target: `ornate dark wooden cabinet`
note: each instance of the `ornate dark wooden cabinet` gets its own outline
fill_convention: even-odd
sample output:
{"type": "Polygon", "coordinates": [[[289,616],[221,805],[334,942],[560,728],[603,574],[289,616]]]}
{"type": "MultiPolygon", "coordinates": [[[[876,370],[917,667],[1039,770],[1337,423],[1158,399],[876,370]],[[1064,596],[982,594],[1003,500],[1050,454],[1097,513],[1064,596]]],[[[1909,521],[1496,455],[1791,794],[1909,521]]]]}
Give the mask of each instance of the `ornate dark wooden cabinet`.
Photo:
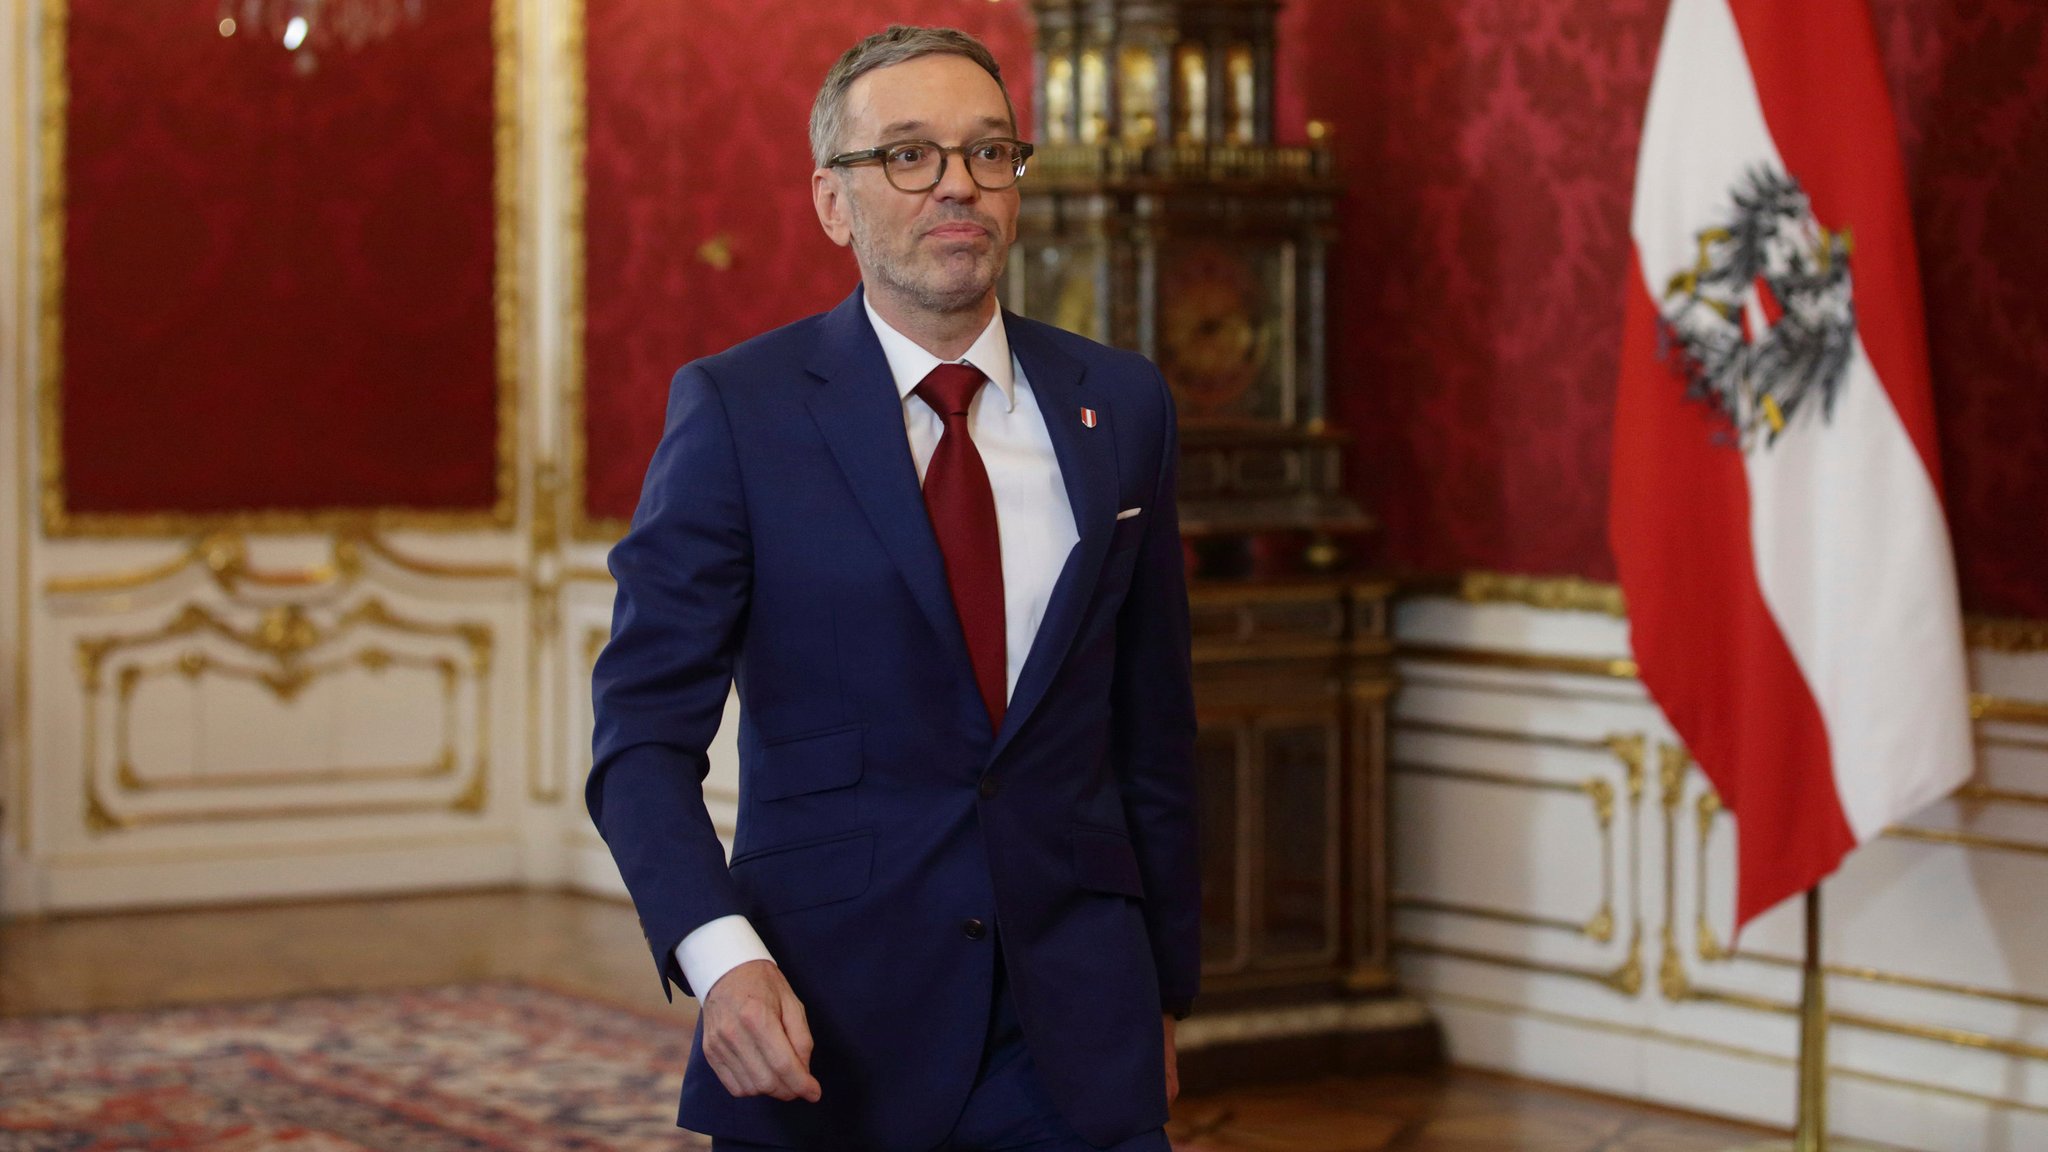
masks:
{"type": "Polygon", "coordinates": [[[1204,1004],[1221,1006],[1386,992],[1392,985],[1388,964],[1383,718],[1391,683],[1386,619],[1389,584],[1334,578],[1240,584],[1200,583],[1190,592],[1199,727],[1197,747],[1204,862],[1204,1004]]]}
{"type": "Polygon", "coordinates": [[[1374,524],[1344,493],[1339,461],[1346,437],[1325,420],[1325,269],[1337,186],[1326,147],[1276,147],[1272,119],[1275,0],[1033,0],[1038,29],[1034,158],[1004,296],[1019,311],[1152,356],[1173,388],[1181,423],[1180,499],[1192,589],[1204,867],[1204,990],[1195,1016],[1182,1026],[1185,1082],[1318,1072],[1428,1050],[1426,1015],[1395,996],[1388,965],[1384,727],[1390,684],[1386,584],[1346,573],[1349,544],[1374,524]]]}

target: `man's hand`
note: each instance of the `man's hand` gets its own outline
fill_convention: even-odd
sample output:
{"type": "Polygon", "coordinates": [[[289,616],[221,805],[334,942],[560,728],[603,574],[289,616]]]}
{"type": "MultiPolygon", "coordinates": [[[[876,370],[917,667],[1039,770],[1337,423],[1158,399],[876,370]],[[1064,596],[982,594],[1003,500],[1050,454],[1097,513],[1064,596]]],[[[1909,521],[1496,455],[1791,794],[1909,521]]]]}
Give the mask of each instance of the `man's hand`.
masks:
{"type": "Polygon", "coordinates": [[[735,1097],[766,1095],[782,1100],[804,1099],[813,1103],[820,1099],[821,1087],[808,1068],[814,1044],[804,1009],[777,966],[770,960],[752,960],[730,969],[702,997],[704,1055],[728,1093],[735,1097]]]}
{"type": "Polygon", "coordinates": [[[1179,1082],[1177,1066],[1177,1053],[1175,1039],[1176,1020],[1171,1013],[1163,1014],[1164,1045],[1167,1101],[1170,1105],[1176,1100],[1179,1093],[1179,1082]]]}

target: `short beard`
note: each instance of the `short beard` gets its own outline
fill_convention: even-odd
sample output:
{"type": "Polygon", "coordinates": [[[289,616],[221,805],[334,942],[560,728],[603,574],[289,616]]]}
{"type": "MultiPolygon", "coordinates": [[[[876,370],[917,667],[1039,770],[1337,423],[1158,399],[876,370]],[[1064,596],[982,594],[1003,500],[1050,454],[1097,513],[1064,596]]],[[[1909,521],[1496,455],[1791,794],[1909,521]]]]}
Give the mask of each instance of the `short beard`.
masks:
{"type": "Polygon", "coordinates": [[[957,314],[978,308],[1001,278],[1006,267],[1009,245],[998,235],[991,233],[993,267],[980,283],[951,290],[942,289],[916,281],[910,268],[899,262],[892,253],[874,241],[857,197],[848,195],[852,246],[860,267],[918,310],[932,314],[957,314]]]}

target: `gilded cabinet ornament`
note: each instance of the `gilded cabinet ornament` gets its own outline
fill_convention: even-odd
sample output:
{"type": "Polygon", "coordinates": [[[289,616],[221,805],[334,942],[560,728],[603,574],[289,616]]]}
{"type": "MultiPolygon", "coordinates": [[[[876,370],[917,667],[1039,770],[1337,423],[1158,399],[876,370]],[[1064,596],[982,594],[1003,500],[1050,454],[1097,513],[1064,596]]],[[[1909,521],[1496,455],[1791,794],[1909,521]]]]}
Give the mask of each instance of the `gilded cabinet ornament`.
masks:
{"type": "Polygon", "coordinates": [[[1340,453],[1348,438],[1326,420],[1326,270],[1337,185],[1324,139],[1301,146],[1278,146],[1273,127],[1274,0],[1033,0],[1038,29],[1035,137],[1044,143],[1025,185],[1019,248],[1004,297],[1022,312],[1153,357],[1174,390],[1182,425],[1181,515],[1199,577],[1328,573],[1342,569],[1373,522],[1343,491],[1340,453]]]}

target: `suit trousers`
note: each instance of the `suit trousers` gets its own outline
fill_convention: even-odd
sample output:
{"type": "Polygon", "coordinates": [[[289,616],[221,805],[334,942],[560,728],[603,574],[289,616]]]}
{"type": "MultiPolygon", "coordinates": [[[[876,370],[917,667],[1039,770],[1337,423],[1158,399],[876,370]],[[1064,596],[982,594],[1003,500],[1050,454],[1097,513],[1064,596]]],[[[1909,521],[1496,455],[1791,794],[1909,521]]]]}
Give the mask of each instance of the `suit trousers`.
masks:
{"type": "MultiPolygon", "coordinates": [[[[1155,1129],[1101,1150],[1083,1139],[1061,1118],[1039,1084],[1009,990],[1001,948],[997,946],[988,1032],[975,1082],[956,1125],[939,1148],[943,1152],[1172,1152],[1163,1129],[1155,1129]]],[[[713,1152],[786,1152],[771,1146],[713,1137],[713,1152]]]]}

